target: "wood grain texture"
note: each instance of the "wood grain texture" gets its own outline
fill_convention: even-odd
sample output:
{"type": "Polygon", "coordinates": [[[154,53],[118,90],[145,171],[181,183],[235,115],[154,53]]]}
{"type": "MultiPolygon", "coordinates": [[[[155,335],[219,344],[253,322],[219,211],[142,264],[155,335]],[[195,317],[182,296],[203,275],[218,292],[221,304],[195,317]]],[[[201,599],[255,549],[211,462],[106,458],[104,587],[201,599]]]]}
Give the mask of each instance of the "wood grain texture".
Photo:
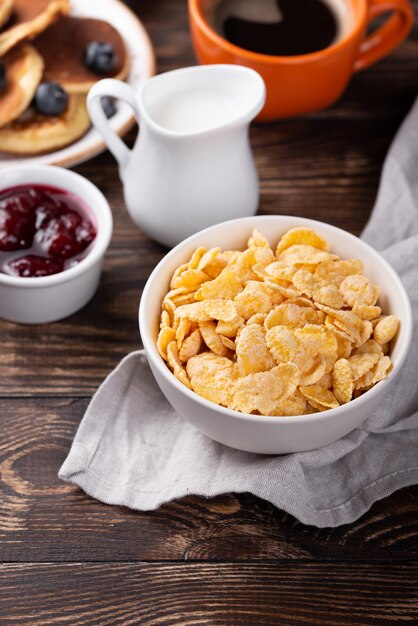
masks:
{"type": "Polygon", "coordinates": [[[354,626],[382,626],[392,624],[416,624],[418,620],[418,601],[416,587],[413,582],[418,573],[418,565],[321,564],[201,564],[173,565],[133,563],[101,565],[79,563],[71,565],[0,565],[0,615],[4,626],[66,624],[70,625],[213,626],[296,626],[305,625],[332,626],[343,624],[354,626]]]}
{"type": "MultiPolygon", "coordinates": [[[[75,169],[93,181],[109,198],[116,224],[99,291],[87,307],[66,321],[42,326],[20,326],[0,321],[0,563],[0,625],[26,626],[30,624],[194,626],[200,624],[208,626],[349,625],[418,624],[418,486],[404,489],[378,503],[356,523],[331,530],[308,527],[264,501],[247,494],[210,498],[188,497],[146,514],[104,505],[56,478],[92,393],[124,355],[140,346],[137,311],[140,295],[149,274],[166,251],[133,226],[125,210],[116,165],[108,152],[75,169]]],[[[383,62],[354,77],[345,95],[332,109],[296,119],[252,128],[251,138],[261,182],[260,213],[301,215],[326,221],[359,234],[374,204],[382,164],[391,140],[418,92],[418,28],[417,23],[408,41],[383,62]]],[[[155,42],[160,72],[195,63],[188,32],[186,0],[128,0],[128,4],[140,15],[155,42]]],[[[127,139],[130,145],[136,138],[133,130],[127,139]]],[[[418,0],[413,1],[417,17],[418,0]]]]}
{"type": "Polygon", "coordinates": [[[371,511],[355,524],[334,529],[317,529],[305,526],[268,503],[249,495],[227,495],[212,499],[189,497],[149,513],[133,512],[121,507],[109,507],[91,499],[74,486],[60,482],[57,475],[87,404],[87,400],[57,399],[15,400],[0,405],[0,472],[2,479],[0,486],[0,561],[76,561],[82,559],[87,561],[162,560],[171,561],[254,560],[267,559],[323,561],[341,559],[355,561],[370,559],[377,561],[412,561],[418,559],[418,487],[404,489],[395,496],[376,504],[371,511]]]}

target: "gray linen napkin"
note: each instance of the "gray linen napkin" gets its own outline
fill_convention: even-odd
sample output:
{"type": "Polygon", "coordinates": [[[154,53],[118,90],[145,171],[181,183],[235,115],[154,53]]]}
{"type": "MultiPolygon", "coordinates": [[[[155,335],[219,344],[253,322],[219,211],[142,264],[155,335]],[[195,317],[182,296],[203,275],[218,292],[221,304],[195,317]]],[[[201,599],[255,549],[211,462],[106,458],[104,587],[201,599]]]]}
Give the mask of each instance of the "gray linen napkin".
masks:
{"type": "MultiPolygon", "coordinates": [[[[211,441],[181,419],[167,402],[154,381],[143,352],[135,352],[126,357],[104,382],[94,397],[81,423],[70,452],[59,473],[62,479],[79,485],[86,493],[106,503],[122,505],[141,510],[151,510],[168,501],[190,494],[213,496],[228,492],[250,492],[289,512],[302,522],[319,527],[337,526],[354,521],[367,511],[374,502],[405,486],[418,483],[418,332],[415,333],[409,357],[395,387],[382,406],[359,428],[337,442],[313,451],[282,456],[264,456],[237,451],[211,441]]],[[[394,142],[385,164],[377,203],[363,237],[383,254],[401,276],[412,301],[415,329],[418,323],[418,100],[394,142]]]]}

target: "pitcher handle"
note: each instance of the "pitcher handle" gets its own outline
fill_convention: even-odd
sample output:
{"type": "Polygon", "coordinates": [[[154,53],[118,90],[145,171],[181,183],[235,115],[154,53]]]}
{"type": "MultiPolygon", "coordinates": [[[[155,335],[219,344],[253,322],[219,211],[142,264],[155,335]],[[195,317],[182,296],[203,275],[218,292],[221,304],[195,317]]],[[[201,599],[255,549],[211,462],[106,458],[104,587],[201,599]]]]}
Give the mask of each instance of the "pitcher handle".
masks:
{"type": "Polygon", "coordinates": [[[412,27],[414,18],[413,14],[413,10],[409,0],[369,0],[368,5],[368,22],[369,24],[377,17],[389,12],[392,14],[386,22],[369,35],[362,44],[360,48],[360,53],[354,65],[354,71],[358,72],[372,65],[386,56],[406,38],[412,27]]]}
{"type": "Polygon", "coordinates": [[[139,121],[139,112],[135,97],[135,93],[131,86],[121,81],[113,79],[104,79],[95,84],[91,89],[88,95],[87,102],[88,111],[93,124],[102,136],[108,148],[122,169],[130,159],[131,151],[124,142],[112,129],[102,107],[100,99],[103,97],[111,97],[125,101],[134,111],[137,121],[139,121]]]}

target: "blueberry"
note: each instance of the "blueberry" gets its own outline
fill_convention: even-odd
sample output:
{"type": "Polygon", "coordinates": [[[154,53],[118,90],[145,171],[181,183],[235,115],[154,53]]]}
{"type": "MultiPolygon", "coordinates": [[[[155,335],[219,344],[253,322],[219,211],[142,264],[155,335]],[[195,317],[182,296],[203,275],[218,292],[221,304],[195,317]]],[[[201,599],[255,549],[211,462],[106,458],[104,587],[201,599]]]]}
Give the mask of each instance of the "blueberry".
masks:
{"type": "Polygon", "coordinates": [[[116,114],[117,110],[115,102],[115,99],[109,96],[102,96],[101,101],[102,107],[107,118],[110,119],[116,114]]]}
{"type": "Polygon", "coordinates": [[[34,103],[37,111],[43,115],[52,116],[56,116],[62,114],[67,109],[68,103],[68,95],[64,89],[59,84],[51,82],[45,82],[40,84],[36,91],[34,103]]]}
{"type": "Polygon", "coordinates": [[[94,41],[87,45],[84,55],[84,62],[87,68],[97,74],[105,74],[112,71],[116,64],[116,54],[111,44],[103,42],[94,41]]]}
{"type": "Polygon", "coordinates": [[[0,60],[0,91],[3,91],[5,88],[7,84],[7,80],[5,67],[3,63],[0,60]]]}

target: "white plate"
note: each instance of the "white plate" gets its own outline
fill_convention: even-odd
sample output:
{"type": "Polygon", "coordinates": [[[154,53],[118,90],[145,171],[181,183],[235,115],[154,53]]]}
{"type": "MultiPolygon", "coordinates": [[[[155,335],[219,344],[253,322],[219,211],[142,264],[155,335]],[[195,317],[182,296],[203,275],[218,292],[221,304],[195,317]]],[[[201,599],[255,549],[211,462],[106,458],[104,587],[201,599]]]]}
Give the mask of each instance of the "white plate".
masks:
{"type": "MultiPolygon", "coordinates": [[[[72,0],[72,15],[97,18],[105,20],[117,28],[124,40],[130,56],[131,64],[131,70],[127,82],[136,90],[145,79],[155,74],[155,57],[153,48],[146,30],[135,14],[119,0],[72,0]]],[[[32,163],[57,165],[70,167],[85,161],[103,152],[106,148],[97,130],[91,129],[86,135],[72,145],[60,150],[39,156],[31,157],[18,157],[0,152],[0,168],[7,166],[32,163]]],[[[135,121],[131,110],[126,104],[119,102],[117,114],[111,119],[111,125],[115,131],[122,136],[132,127],[135,121]]]]}

